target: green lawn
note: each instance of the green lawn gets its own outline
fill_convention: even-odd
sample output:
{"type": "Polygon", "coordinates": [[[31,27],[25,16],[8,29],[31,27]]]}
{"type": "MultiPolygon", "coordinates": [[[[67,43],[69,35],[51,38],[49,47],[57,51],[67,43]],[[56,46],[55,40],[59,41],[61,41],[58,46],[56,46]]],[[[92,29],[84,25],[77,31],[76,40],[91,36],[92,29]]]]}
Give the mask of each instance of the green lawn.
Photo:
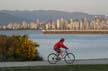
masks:
{"type": "Polygon", "coordinates": [[[65,66],[42,66],[34,67],[36,66],[30,67],[12,67],[6,68],[8,67],[4,68],[0,68],[0,71],[108,71],[108,65],[67,65],[65,66]]]}

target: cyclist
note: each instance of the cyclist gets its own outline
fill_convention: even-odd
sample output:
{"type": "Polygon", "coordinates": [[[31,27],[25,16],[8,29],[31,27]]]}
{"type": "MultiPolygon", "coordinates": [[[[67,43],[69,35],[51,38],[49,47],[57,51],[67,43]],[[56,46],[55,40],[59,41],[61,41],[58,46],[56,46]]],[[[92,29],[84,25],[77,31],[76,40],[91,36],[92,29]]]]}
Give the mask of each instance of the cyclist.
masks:
{"type": "Polygon", "coordinates": [[[60,48],[68,49],[68,47],[63,44],[65,40],[66,39],[62,38],[54,45],[53,49],[58,53],[58,58],[61,58],[59,56],[61,55],[62,57],[62,50],[60,48]]]}

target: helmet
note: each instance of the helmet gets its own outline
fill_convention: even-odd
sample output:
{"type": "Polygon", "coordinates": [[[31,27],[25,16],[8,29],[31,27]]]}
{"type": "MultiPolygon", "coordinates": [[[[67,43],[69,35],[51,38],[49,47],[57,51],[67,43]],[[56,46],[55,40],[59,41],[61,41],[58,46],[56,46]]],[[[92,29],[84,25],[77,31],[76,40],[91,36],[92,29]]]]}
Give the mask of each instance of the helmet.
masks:
{"type": "Polygon", "coordinates": [[[61,37],[60,41],[64,41],[66,39],[62,38],[61,37]]]}

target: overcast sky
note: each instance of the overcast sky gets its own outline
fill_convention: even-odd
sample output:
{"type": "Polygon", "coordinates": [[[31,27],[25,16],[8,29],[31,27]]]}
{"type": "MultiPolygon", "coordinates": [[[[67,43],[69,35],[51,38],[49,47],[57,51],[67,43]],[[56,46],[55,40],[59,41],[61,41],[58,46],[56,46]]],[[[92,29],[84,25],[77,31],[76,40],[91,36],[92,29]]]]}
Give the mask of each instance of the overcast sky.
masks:
{"type": "Polygon", "coordinates": [[[108,15],[108,0],[0,0],[0,10],[58,10],[63,11],[74,12],[78,11],[76,12],[83,12],[91,14],[103,14],[108,15]]]}

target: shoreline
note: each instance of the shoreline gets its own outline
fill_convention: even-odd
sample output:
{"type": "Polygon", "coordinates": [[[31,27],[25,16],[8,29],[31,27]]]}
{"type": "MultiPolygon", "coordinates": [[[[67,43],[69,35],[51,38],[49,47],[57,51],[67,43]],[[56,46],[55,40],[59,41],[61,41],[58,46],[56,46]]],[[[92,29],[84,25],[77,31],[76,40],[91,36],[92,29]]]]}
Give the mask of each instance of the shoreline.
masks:
{"type": "Polygon", "coordinates": [[[43,34],[108,34],[108,30],[42,30],[43,34]]]}

